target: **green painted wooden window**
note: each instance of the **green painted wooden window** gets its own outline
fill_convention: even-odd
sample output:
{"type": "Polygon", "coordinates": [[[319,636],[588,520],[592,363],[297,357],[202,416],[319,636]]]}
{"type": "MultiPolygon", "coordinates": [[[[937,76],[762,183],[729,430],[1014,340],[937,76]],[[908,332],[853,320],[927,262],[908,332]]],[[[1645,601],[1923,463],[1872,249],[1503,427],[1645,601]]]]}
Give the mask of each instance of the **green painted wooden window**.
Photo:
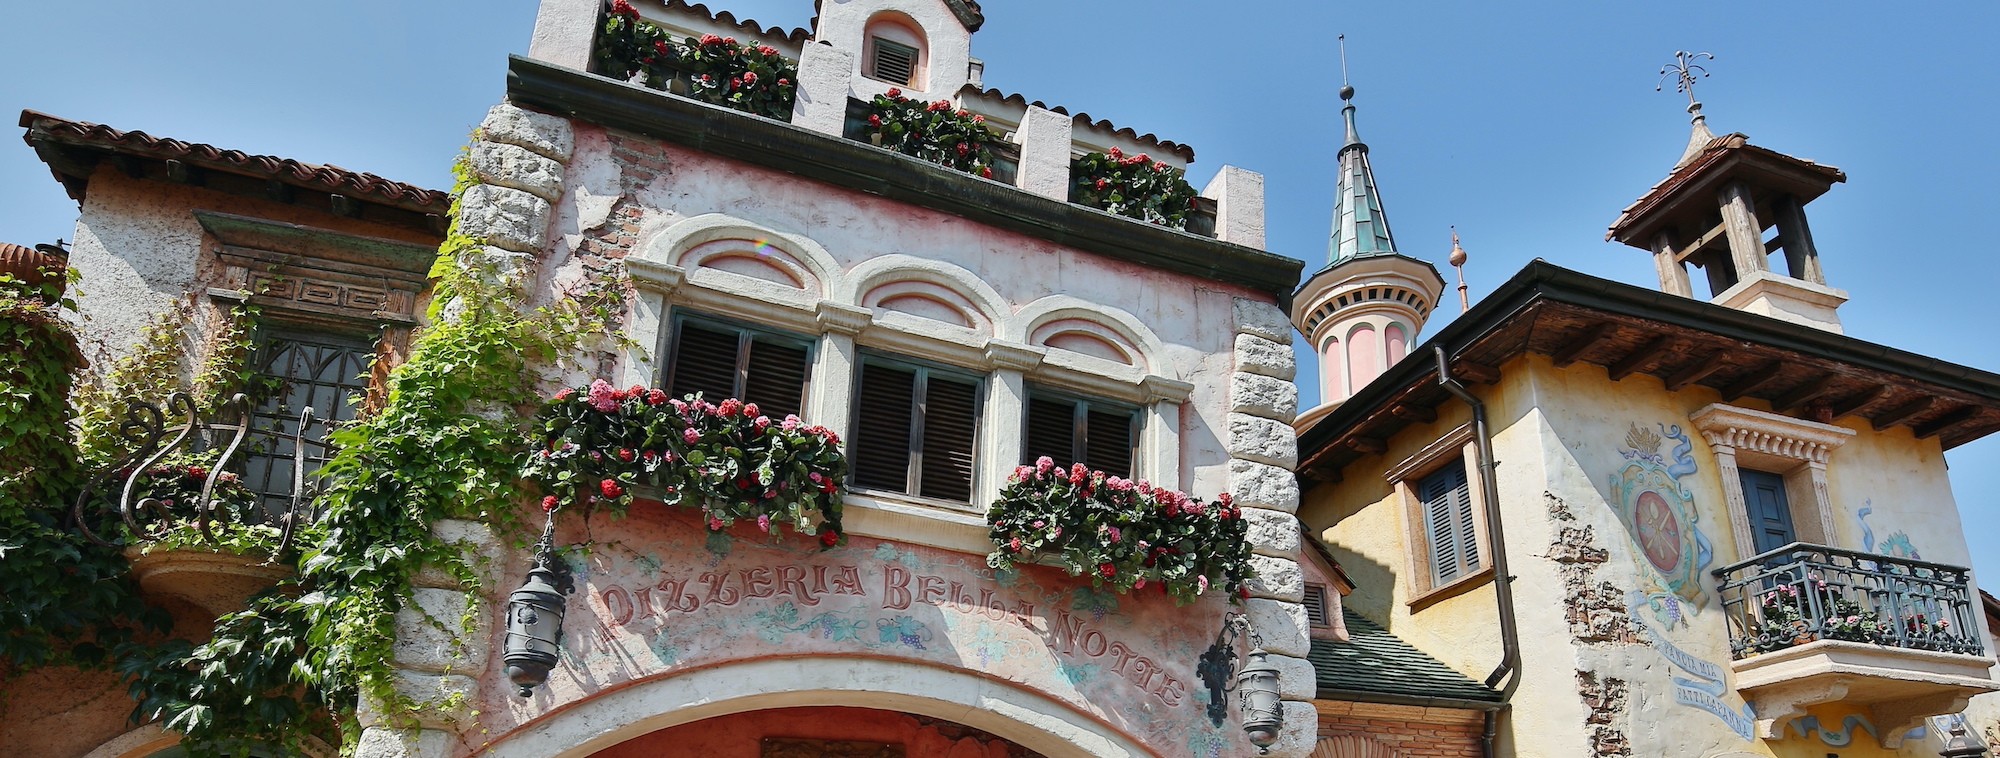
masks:
{"type": "Polygon", "coordinates": [[[1423,510],[1426,539],[1428,543],[1433,574],[1433,586],[1442,586],[1481,569],[1481,557],[1467,474],[1464,465],[1448,465],[1420,480],[1416,491],[1423,510]]]}

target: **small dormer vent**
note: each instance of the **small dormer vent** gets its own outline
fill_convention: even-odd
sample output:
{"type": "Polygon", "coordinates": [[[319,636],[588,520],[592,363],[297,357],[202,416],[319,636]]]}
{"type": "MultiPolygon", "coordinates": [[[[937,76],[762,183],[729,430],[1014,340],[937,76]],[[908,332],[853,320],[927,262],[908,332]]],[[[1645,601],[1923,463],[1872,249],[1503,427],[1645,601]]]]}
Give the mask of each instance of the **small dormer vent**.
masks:
{"type": "Polygon", "coordinates": [[[880,37],[874,37],[872,43],[874,52],[870,76],[875,79],[907,86],[915,86],[914,77],[917,67],[919,52],[917,48],[880,37]]]}

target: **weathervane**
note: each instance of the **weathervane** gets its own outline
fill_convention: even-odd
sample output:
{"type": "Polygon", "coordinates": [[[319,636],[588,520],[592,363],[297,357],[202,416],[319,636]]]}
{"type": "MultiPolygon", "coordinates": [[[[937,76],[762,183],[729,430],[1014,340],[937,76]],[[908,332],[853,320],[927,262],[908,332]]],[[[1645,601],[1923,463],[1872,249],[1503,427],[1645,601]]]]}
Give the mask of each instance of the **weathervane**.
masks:
{"type": "Polygon", "coordinates": [[[1351,100],[1354,91],[1348,81],[1348,66],[1345,51],[1345,37],[1344,33],[1337,36],[1340,54],[1342,77],[1342,86],[1340,90],[1340,96],[1343,101],[1351,100]]]}
{"type": "Polygon", "coordinates": [[[1709,77],[1709,72],[1697,62],[1704,60],[1713,61],[1715,56],[1707,52],[1692,53],[1684,50],[1675,52],[1676,62],[1662,67],[1660,71],[1660,80],[1656,87],[1656,91],[1663,91],[1668,75],[1675,78],[1677,92],[1687,95],[1690,103],[1689,110],[1693,112],[1699,111],[1701,104],[1695,99],[1694,90],[1695,79],[1709,77]]]}

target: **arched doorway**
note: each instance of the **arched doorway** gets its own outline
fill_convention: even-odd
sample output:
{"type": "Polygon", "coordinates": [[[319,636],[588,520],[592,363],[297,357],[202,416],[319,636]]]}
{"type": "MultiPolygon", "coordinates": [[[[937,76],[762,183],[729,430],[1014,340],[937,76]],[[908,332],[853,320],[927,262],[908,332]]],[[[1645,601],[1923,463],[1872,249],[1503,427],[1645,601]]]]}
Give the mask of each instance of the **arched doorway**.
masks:
{"type": "MultiPolygon", "coordinates": [[[[788,712],[813,712],[820,722],[832,708],[910,717],[920,730],[948,731],[966,729],[959,737],[969,737],[988,753],[943,753],[953,758],[989,758],[994,743],[1048,758],[1083,756],[1118,758],[1154,755],[1134,738],[1073,707],[1040,693],[967,671],[886,659],[823,657],[765,659],[701,669],[620,686],[576,702],[564,704],[502,736],[478,753],[482,758],[587,758],[654,734],[739,713],[771,725],[788,712]]],[[[681,754],[710,755],[677,747],[669,753],[633,753],[637,755],[681,754]]],[[[821,739],[843,739],[833,731],[821,739]]],[[[774,729],[769,736],[790,737],[774,729]]]]}
{"type": "Polygon", "coordinates": [[[1039,754],[998,736],[948,720],[879,709],[809,706],[742,712],[675,726],[642,735],[596,753],[591,758],[652,758],[663,755],[698,755],[707,758],[917,758],[924,755],[946,758],[1045,758],[1039,754]]]}

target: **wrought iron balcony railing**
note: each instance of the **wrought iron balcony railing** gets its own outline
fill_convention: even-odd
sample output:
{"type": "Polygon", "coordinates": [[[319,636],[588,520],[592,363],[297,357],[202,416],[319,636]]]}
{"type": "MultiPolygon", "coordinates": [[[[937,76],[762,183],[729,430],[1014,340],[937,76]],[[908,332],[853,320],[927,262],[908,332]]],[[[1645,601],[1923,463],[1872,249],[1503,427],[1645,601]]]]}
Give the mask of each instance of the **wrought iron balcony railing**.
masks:
{"type": "Polygon", "coordinates": [[[218,523],[276,529],[278,555],[288,551],[299,527],[311,519],[314,488],[309,472],[327,458],[332,448],[312,431],[330,426],[309,407],[301,408],[295,425],[288,419],[276,428],[259,428],[248,397],[239,393],[205,417],[189,395],[175,392],[163,407],[137,399],[129,399],[119,431],[132,451],[90,480],[73,506],[72,521],[87,538],[102,545],[130,545],[157,542],[177,529],[192,528],[203,542],[216,544],[218,523]],[[260,488],[249,486],[237,470],[251,456],[289,460],[289,481],[269,481],[260,488]]]}
{"type": "Polygon", "coordinates": [[[1983,655],[1967,568],[1796,542],[1715,571],[1730,632],[1733,657],[1739,659],[1819,640],[1841,640],[1900,648],[1977,655],[1983,655]]]}

